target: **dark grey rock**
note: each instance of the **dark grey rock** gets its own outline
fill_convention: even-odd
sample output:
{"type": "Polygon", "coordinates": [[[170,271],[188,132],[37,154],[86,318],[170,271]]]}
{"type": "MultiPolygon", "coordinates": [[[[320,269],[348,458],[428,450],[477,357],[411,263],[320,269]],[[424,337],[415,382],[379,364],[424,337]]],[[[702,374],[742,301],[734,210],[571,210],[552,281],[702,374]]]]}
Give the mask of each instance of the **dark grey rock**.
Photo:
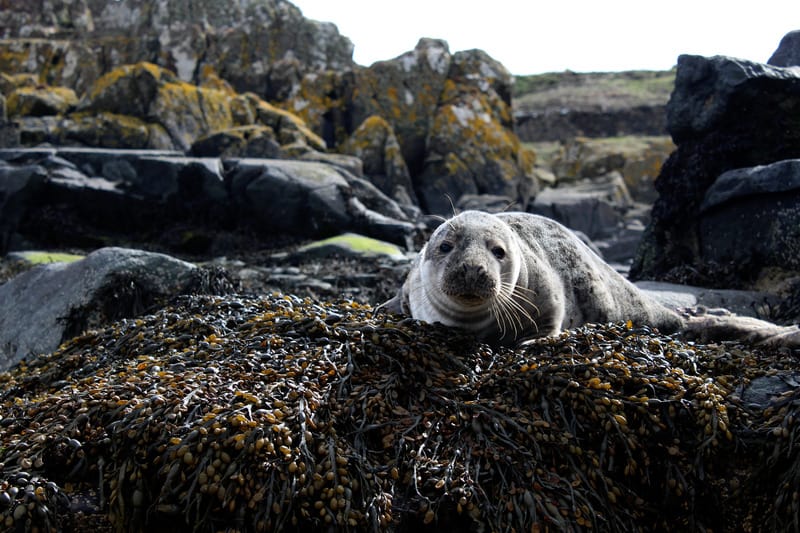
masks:
{"type": "Polygon", "coordinates": [[[800,159],[781,161],[767,165],[732,170],[721,174],[707,190],[700,208],[701,213],[711,208],[732,200],[755,195],[787,192],[800,189],[800,159]]]}
{"type": "Polygon", "coordinates": [[[54,263],[40,266],[19,275],[0,286],[0,369],[5,369],[27,356],[52,351],[63,341],[81,332],[83,328],[100,326],[104,320],[131,317],[144,311],[144,305],[158,297],[177,293],[188,281],[196,266],[162,254],[119,248],[105,248],[89,254],[85,259],[71,263],[54,263]]]}
{"type": "Polygon", "coordinates": [[[771,405],[781,394],[797,389],[800,385],[800,373],[796,372],[784,372],[779,374],[757,377],[750,381],[750,383],[739,392],[741,398],[745,406],[751,409],[763,410],[771,405]]]}
{"type": "MultiPolygon", "coordinates": [[[[678,59],[678,67],[674,90],[667,106],[668,129],[677,145],[686,139],[695,138],[721,128],[735,127],[731,120],[747,120],[750,115],[761,112],[767,114],[769,104],[781,102],[773,112],[790,113],[800,95],[800,71],[789,69],[723,56],[705,57],[690,55],[681,55],[678,59]],[[744,107],[749,99],[758,106],[754,108],[744,107]],[[783,95],[791,100],[783,104],[783,95]]],[[[761,122],[760,128],[775,126],[766,122],[761,122]]]]}
{"type": "Polygon", "coordinates": [[[587,180],[565,187],[547,188],[541,191],[528,207],[528,211],[548,217],[558,221],[571,229],[583,232],[592,240],[610,237],[617,233],[623,222],[624,210],[633,204],[623,180],[618,173],[613,173],[601,179],[587,180]]]}
{"type": "Polygon", "coordinates": [[[800,30],[796,30],[788,33],[783,37],[776,50],[769,59],[767,63],[774,66],[783,67],[800,66],[800,30]]]}
{"type": "Polygon", "coordinates": [[[701,253],[705,261],[711,261],[721,264],[755,265],[759,268],[766,266],[788,272],[800,271],[800,158],[773,163],[767,165],[728,171],[719,176],[706,193],[700,208],[699,224],[701,253]]]}
{"type": "MultiPolygon", "coordinates": [[[[730,170],[766,165],[780,161],[800,158],[800,131],[797,118],[800,114],[800,68],[783,68],[720,56],[708,58],[684,55],[679,58],[675,89],[669,102],[668,125],[677,147],[664,164],[655,183],[659,196],[653,205],[651,221],[639,246],[630,274],[633,279],[675,280],[700,285],[711,283],[732,288],[748,288],[772,264],[765,258],[754,256],[755,262],[735,262],[721,266],[703,255],[711,241],[723,237],[718,232],[709,233],[709,215],[700,211],[707,193],[719,176],[730,170]]],[[[742,228],[754,228],[769,221],[764,212],[742,209],[735,215],[743,217],[737,224],[742,228]]],[[[724,237],[735,242],[744,235],[731,233],[724,237]]],[[[767,194],[759,194],[761,203],[767,194]]],[[[797,202],[787,197],[786,202],[797,202]]]]}
{"type": "Polygon", "coordinates": [[[261,233],[281,233],[308,238],[326,237],[344,231],[352,231],[404,245],[415,229],[398,205],[366,181],[349,175],[344,171],[323,163],[294,161],[243,159],[236,162],[230,174],[231,199],[239,213],[240,221],[261,233]]]}
{"type": "Polygon", "coordinates": [[[41,194],[47,175],[45,168],[37,164],[17,166],[12,166],[0,159],[0,256],[6,253],[29,204],[33,199],[41,194]]]}

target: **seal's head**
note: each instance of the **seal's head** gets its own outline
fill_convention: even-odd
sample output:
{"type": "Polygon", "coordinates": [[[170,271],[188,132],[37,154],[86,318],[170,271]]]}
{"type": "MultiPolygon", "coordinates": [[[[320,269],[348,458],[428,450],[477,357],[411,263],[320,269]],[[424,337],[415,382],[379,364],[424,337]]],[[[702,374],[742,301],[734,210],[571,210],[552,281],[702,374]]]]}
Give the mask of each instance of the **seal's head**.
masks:
{"type": "Polygon", "coordinates": [[[476,211],[466,211],[448,220],[439,226],[421,252],[418,267],[419,278],[408,289],[408,302],[412,316],[431,322],[440,322],[447,325],[468,329],[505,332],[508,328],[515,329],[522,308],[517,290],[521,275],[526,275],[517,235],[503,220],[490,214],[476,211]]]}

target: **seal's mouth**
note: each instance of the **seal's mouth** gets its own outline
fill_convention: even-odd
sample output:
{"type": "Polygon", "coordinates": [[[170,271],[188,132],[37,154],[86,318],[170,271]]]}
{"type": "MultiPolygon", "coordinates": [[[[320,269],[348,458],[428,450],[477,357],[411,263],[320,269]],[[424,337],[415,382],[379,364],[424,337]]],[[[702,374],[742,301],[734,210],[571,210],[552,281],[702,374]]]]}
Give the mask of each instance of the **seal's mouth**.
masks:
{"type": "Polygon", "coordinates": [[[453,298],[464,305],[471,306],[476,306],[481,304],[487,301],[488,296],[484,294],[472,293],[464,293],[460,294],[451,295],[452,299],[453,298]]]}

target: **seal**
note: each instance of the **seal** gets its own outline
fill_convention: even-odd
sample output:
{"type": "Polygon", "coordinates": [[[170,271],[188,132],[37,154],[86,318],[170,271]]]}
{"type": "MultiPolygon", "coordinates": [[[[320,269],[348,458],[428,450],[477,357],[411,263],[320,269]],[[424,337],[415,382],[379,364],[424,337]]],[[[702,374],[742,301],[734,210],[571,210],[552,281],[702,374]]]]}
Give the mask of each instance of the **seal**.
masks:
{"type": "Polygon", "coordinates": [[[606,263],[570,230],[552,219],[523,212],[493,214],[477,211],[465,211],[442,223],[435,231],[413,262],[409,273],[397,295],[382,306],[385,310],[409,315],[417,319],[473,331],[480,339],[510,346],[528,339],[552,335],[583,324],[625,321],[656,327],[666,333],[677,331],[684,323],[679,314],[665,307],[640,290],[606,263]]]}

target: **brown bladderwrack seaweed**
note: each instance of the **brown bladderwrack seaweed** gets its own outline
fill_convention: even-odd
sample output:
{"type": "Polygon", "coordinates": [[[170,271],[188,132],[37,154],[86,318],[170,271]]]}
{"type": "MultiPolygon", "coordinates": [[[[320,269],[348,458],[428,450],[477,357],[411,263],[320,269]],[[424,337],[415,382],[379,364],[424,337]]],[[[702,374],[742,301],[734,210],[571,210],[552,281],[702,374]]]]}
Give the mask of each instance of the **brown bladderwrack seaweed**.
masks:
{"type": "Polygon", "coordinates": [[[0,375],[3,415],[0,426],[0,524],[13,531],[80,530],[79,511],[106,515],[117,531],[312,531],[324,526],[337,530],[567,531],[746,530],[798,528],[800,469],[800,391],[791,389],[765,409],[740,400],[741,392],[754,377],[789,372],[798,362],[785,352],[762,353],[731,344],[696,346],[623,324],[585,327],[535,342],[519,350],[495,350],[451,329],[385,316],[373,317],[371,308],[351,302],[327,304],[275,294],[266,298],[186,296],[159,312],[76,337],[54,352],[0,375]]]}

